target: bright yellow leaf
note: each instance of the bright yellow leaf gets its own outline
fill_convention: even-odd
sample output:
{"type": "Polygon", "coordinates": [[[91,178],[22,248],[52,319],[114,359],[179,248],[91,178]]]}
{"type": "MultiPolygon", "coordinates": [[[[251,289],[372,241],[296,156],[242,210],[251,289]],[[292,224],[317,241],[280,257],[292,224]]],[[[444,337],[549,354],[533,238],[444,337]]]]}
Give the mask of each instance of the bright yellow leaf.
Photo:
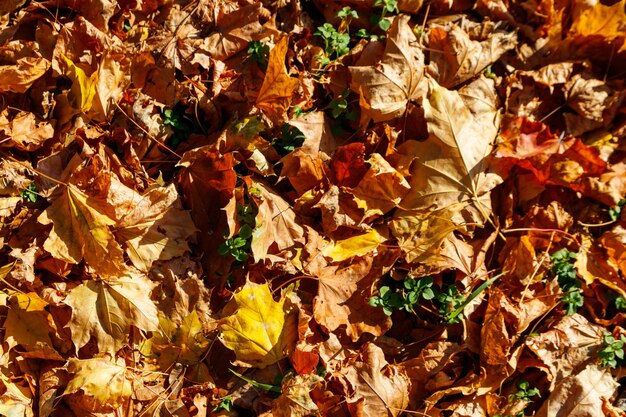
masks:
{"type": "Polygon", "coordinates": [[[324,256],[332,258],[333,261],[339,262],[355,256],[362,256],[376,249],[386,239],[373,229],[369,229],[366,233],[332,243],[323,249],[322,253],[324,256]]]}
{"type": "Polygon", "coordinates": [[[38,221],[43,224],[52,224],[53,227],[43,247],[55,258],[75,265],[83,259],[99,274],[106,277],[113,276],[120,276],[125,270],[123,252],[109,227],[115,224],[114,220],[109,217],[95,199],[90,199],[87,195],[74,186],[70,184],[54,202],[39,216],[38,221]]]}
{"type": "Polygon", "coordinates": [[[67,66],[67,72],[66,74],[72,82],[72,86],[68,97],[72,107],[83,112],[87,112],[91,109],[96,92],[96,87],[98,79],[98,72],[96,71],[88,77],[83,69],[74,64],[69,58],[63,56],[64,59],[67,66]]]}
{"type": "Polygon", "coordinates": [[[133,391],[132,383],[126,374],[126,368],[120,359],[120,365],[103,358],[97,358],[82,360],[71,358],[67,366],[68,372],[74,375],[65,388],[64,395],[73,394],[81,391],[84,395],[79,402],[81,407],[91,411],[100,412],[112,411],[125,403],[131,395],[133,391]]]}
{"type": "Polygon", "coordinates": [[[240,291],[234,294],[234,298],[225,309],[232,312],[236,309],[235,313],[225,318],[220,325],[221,339],[224,345],[235,352],[237,360],[242,366],[265,367],[274,363],[285,357],[287,349],[297,332],[295,323],[288,320],[284,308],[284,299],[276,303],[267,284],[256,284],[248,282],[240,291]]]}

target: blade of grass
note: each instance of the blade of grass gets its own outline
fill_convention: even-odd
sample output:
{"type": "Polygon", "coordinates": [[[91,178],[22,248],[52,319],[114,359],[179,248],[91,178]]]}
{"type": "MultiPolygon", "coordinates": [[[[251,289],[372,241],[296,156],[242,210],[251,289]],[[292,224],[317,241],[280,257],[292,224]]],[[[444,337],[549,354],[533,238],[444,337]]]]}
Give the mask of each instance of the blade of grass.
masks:
{"type": "Polygon", "coordinates": [[[455,319],[458,315],[462,313],[465,307],[483,291],[488,287],[496,280],[504,274],[502,272],[486,281],[473,291],[458,308],[447,317],[448,321],[455,319]]]}

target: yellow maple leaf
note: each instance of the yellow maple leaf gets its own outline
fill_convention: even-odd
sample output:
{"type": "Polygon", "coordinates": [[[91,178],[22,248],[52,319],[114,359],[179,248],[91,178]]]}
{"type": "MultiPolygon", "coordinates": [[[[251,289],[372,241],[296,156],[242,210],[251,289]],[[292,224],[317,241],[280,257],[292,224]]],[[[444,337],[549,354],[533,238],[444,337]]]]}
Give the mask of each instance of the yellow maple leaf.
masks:
{"type": "Polygon", "coordinates": [[[626,36],[626,16],[624,12],[625,0],[622,0],[610,6],[606,6],[600,3],[585,9],[572,21],[571,31],[575,34],[583,36],[589,36],[598,35],[610,40],[620,37],[626,36]]]}
{"type": "Polygon", "coordinates": [[[369,229],[366,233],[342,240],[334,242],[324,248],[322,252],[324,256],[332,258],[333,261],[338,262],[348,259],[355,256],[362,256],[377,248],[386,239],[373,229],[369,229]]]}
{"type": "Polygon", "coordinates": [[[9,345],[9,350],[17,345],[21,345],[27,352],[24,356],[46,359],[62,360],[61,356],[54,350],[52,341],[49,333],[54,331],[53,326],[53,320],[50,314],[45,309],[48,303],[41,298],[35,293],[15,293],[10,298],[10,308],[8,309],[7,318],[4,324],[5,330],[5,342],[9,345]]]}
{"type": "Polygon", "coordinates": [[[159,331],[154,333],[152,337],[141,345],[140,351],[147,356],[155,356],[161,369],[167,370],[176,363],[188,366],[196,365],[205,353],[209,346],[210,340],[205,337],[203,333],[203,326],[195,309],[178,325],[167,317],[159,316],[159,331]]]}
{"type": "Polygon", "coordinates": [[[239,364],[243,366],[260,367],[265,367],[274,363],[285,357],[287,348],[295,341],[296,333],[296,323],[289,320],[284,307],[284,299],[278,302],[274,300],[267,284],[258,284],[247,282],[245,286],[238,292],[234,294],[234,299],[226,306],[225,311],[237,311],[223,319],[219,327],[221,333],[220,338],[224,345],[235,352],[239,364]]]}
{"type": "Polygon", "coordinates": [[[83,396],[78,398],[77,404],[88,411],[101,412],[111,412],[126,402],[133,392],[132,382],[128,377],[122,359],[120,365],[103,358],[97,358],[82,360],[71,358],[68,363],[67,371],[74,376],[67,384],[63,395],[73,394],[82,391],[83,396]]]}
{"type": "Polygon", "coordinates": [[[97,273],[106,277],[121,275],[125,270],[123,252],[109,227],[117,223],[108,216],[95,200],[91,199],[84,193],[70,183],[61,194],[38,218],[39,224],[54,224],[48,238],[44,243],[44,248],[55,258],[73,264],[79,263],[83,258],[97,273]]]}
{"type": "Polygon", "coordinates": [[[280,120],[284,115],[289,107],[293,93],[298,86],[298,80],[290,77],[286,71],[284,63],[288,47],[288,36],[282,36],[275,46],[270,52],[268,61],[268,65],[264,80],[256,100],[256,106],[263,111],[271,120],[280,120]]]}
{"type": "Polygon", "coordinates": [[[72,86],[68,97],[72,107],[83,112],[87,112],[91,109],[96,93],[96,87],[98,79],[98,72],[96,71],[88,77],[83,69],[78,66],[64,55],[63,57],[67,66],[67,70],[66,74],[72,82],[72,86]]]}
{"type": "Polygon", "coordinates": [[[64,303],[73,308],[69,325],[72,335],[72,340],[78,350],[87,343],[93,335],[96,340],[99,352],[113,354],[124,345],[132,326],[145,331],[156,331],[159,327],[156,306],[150,298],[150,293],[156,285],[143,275],[137,275],[124,277],[114,280],[97,280],[87,281],[71,290],[64,303]]]}

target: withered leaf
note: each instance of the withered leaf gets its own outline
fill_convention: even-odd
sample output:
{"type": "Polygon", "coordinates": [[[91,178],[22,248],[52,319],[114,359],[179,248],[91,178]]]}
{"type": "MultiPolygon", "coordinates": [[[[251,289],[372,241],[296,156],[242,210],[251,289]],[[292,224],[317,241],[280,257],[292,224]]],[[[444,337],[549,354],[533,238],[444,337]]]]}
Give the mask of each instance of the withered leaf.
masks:
{"type": "Polygon", "coordinates": [[[72,308],[72,315],[69,323],[69,327],[72,333],[72,339],[77,350],[89,342],[91,337],[95,338],[99,352],[114,354],[126,344],[132,326],[145,331],[156,331],[159,327],[156,307],[150,296],[151,291],[156,285],[143,275],[127,275],[114,280],[86,281],[70,291],[64,303],[72,308]]]}
{"type": "Polygon", "coordinates": [[[417,100],[423,96],[427,89],[423,82],[424,68],[424,56],[416,38],[409,25],[410,15],[399,15],[392,24],[387,34],[386,44],[384,54],[376,65],[359,66],[349,67],[352,78],[350,88],[360,95],[361,113],[361,126],[366,126],[371,119],[375,122],[387,121],[403,115],[409,102],[417,100]]]}
{"type": "Polygon", "coordinates": [[[78,395],[81,408],[90,411],[111,411],[123,404],[131,395],[133,391],[132,381],[129,377],[127,369],[123,361],[119,364],[103,358],[95,358],[83,360],[72,358],[67,365],[67,370],[72,376],[63,393],[65,396],[81,392],[82,396],[78,395]]]}
{"type": "Polygon", "coordinates": [[[284,62],[288,48],[288,36],[282,36],[270,52],[266,74],[256,100],[256,106],[267,114],[269,118],[275,121],[281,120],[289,107],[293,93],[298,85],[298,80],[290,77],[286,71],[284,62]]]}
{"type": "Polygon", "coordinates": [[[487,109],[483,117],[479,118],[473,114],[457,92],[448,90],[431,80],[430,93],[424,103],[424,109],[430,135],[428,140],[423,142],[409,141],[403,145],[408,153],[418,156],[411,168],[410,190],[402,200],[400,206],[406,209],[421,210],[431,210],[444,208],[454,203],[463,202],[469,206],[468,210],[474,221],[483,223],[491,211],[489,193],[501,180],[497,174],[489,173],[486,158],[489,154],[499,126],[499,114],[496,108],[487,109]]]}
{"type": "Polygon", "coordinates": [[[117,223],[106,214],[108,210],[104,209],[104,202],[93,199],[70,183],[61,190],[60,194],[46,210],[39,216],[38,221],[43,225],[53,224],[50,234],[44,243],[44,249],[51,253],[53,257],[66,262],[76,264],[83,260],[99,274],[106,277],[118,276],[126,270],[121,246],[117,243],[110,227],[117,223]]]}

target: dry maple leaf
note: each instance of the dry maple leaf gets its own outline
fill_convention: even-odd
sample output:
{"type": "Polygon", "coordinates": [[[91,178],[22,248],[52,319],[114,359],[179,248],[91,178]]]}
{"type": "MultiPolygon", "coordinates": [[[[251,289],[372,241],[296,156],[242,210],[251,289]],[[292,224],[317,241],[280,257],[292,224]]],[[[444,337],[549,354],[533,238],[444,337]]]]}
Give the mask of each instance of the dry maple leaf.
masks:
{"type": "Polygon", "coordinates": [[[303,236],[304,230],[300,224],[293,209],[289,203],[280,195],[263,182],[252,182],[251,186],[253,191],[251,192],[254,197],[258,210],[255,220],[255,227],[252,232],[251,250],[255,261],[265,259],[272,244],[276,244],[279,252],[294,246],[297,239],[303,236]]]}
{"type": "Polygon", "coordinates": [[[255,284],[248,281],[241,290],[235,293],[230,303],[225,307],[225,311],[233,313],[221,320],[219,327],[220,331],[220,339],[226,347],[234,351],[238,363],[243,366],[256,367],[262,368],[275,363],[285,357],[294,344],[297,337],[296,322],[290,319],[285,309],[285,299],[275,302],[267,284],[255,284]]]}
{"type": "Polygon", "coordinates": [[[620,385],[613,378],[610,371],[595,364],[589,364],[579,372],[560,381],[534,416],[541,417],[557,416],[562,417],[604,417],[603,404],[613,397],[620,385]]]}
{"type": "Polygon", "coordinates": [[[50,234],[44,243],[44,248],[55,258],[66,262],[76,264],[83,260],[99,274],[106,277],[118,276],[126,270],[122,250],[109,227],[117,223],[107,215],[102,203],[91,198],[73,185],[69,184],[61,190],[60,194],[44,212],[39,216],[38,221],[43,225],[53,224],[50,234]]]}
{"type": "Polygon", "coordinates": [[[99,352],[113,354],[126,344],[132,326],[145,331],[155,331],[159,328],[157,308],[150,297],[150,293],[156,285],[143,275],[128,275],[115,280],[98,280],[86,281],[71,290],[64,302],[73,309],[69,325],[72,335],[72,339],[77,350],[89,342],[91,337],[95,338],[99,352]]]}
{"type": "Polygon", "coordinates": [[[41,148],[45,141],[51,139],[54,135],[54,125],[48,122],[38,119],[35,114],[27,112],[21,112],[13,117],[9,117],[8,109],[0,113],[0,131],[6,139],[0,139],[7,142],[2,145],[8,147],[16,147],[21,150],[32,151],[41,148]]]}
{"type": "Polygon", "coordinates": [[[428,140],[421,142],[407,141],[398,152],[411,154],[417,157],[411,168],[410,190],[400,203],[401,208],[416,210],[433,210],[445,208],[454,203],[463,202],[470,206],[471,217],[476,222],[483,223],[491,212],[489,192],[502,180],[498,175],[487,172],[487,164],[486,157],[490,154],[499,124],[498,109],[487,108],[482,116],[473,114],[457,92],[448,90],[431,81],[431,86],[428,98],[423,104],[430,134],[428,140]]]}
{"type": "Polygon", "coordinates": [[[428,46],[430,51],[430,62],[428,70],[441,86],[452,88],[476,76],[488,66],[494,63],[505,53],[516,46],[517,38],[515,32],[507,32],[501,29],[499,24],[487,21],[483,24],[477,24],[463,20],[460,26],[453,24],[446,26],[436,25],[430,29],[428,46]]]}
{"type": "Polygon", "coordinates": [[[351,388],[347,396],[348,409],[353,417],[366,416],[398,416],[406,409],[409,403],[408,395],[410,384],[409,379],[402,368],[387,363],[382,349],[372,343],[368,343],[362,351],[360,359],[352,366],[348,367],[341,372],[351,388]]]}
{"type": "Polygon", "coordinates": [[[0,66],[0,92],[7,92],[24,93],[31,87],[34,82],[45,74],[50,67],[51,64],[49,60],[39,57],[24,57],[17,60],[14,65],[4,65],[0,66]]]}
{"type": "Polygon", "coordinates": [[[282,382],[281,396],[274,402],[272,409],[273,416],[278,417],[305,417],[315,413],[320,409],[311,397],[310,392],[325,379],[315,374],[307,374],[303,375],[287,376],[282,382]]]}
{"type": "Polygon", "coordinates": [[[256,106],[260,109],[272,120],[276,122],[282,120],[290,105],[292,96],[299,83],[297,79],[290,77],[286,71],[284,63],[288,48],[289,36],[282,36],[270,52],[265,76],[256,100],[256,106]]]}
{"type": "Polygon", "coordinates": [[[149,356],[157,357],[158,364],[163,371],[167,371],[175,364],[181,364],[185,366],[192,366],[198,363],[207,349],[210,341],[203,334],[203,326],[199,319],[197,312],[194,310],[178,325],[166,317],[159,317],[159,331],[153,333],[153,336],[141,345],[140,350],[144,355],[149,356]]]}
{"type": "Polygon", "coordinates": [[[179,163],[183,168],[178,177],[178,182],[180,186],[183,200],[191,211],[192,218],[199,231],[197,235],[200,247],[205,257],[216,256],[218,247],[222,242],[215,237],[221,237],[228,233],[228,217],[223,208],[227,206],[233,196],[237,180],[237,176],[233,168],[235,161],[232,152],[223,155],[210,146],[204,146],[185,153],[179,163]]]}
{"type": "MultiPolygon", "coordinates": [[[[415,262],[426,263],[428,259],[439,252],[438,250],[442,243],[451,233],[457,229],[457,225],[452,221],[452,217],[455,213],[454,207],[450,206],[440,212],[417,212],[400,210],[396,211],[390,225],[393,235],[398,239],[398,243],[404,254],[406,261],[411,263],[415,262]]],[[[457,205],[459,209],[463,207],[462,203],[457,205]]]]}
{"type": "Polygon", "coordinates": [[[67,365],[67,370],[72,376],[64,390],[63,395],[71,395],[75,397],[74,404],[88,412],[109,412],[126,403],[133,392],[133,385],[123,359],[116,363],[103,358],[96,358],[83,360],[71,358],[67,365]]]}
{"type": "Polygon", "coordinates": [[[264,30],[258,19],[268,12],[263,8],[262,3],[258,2],[250,5],[239,8],[225,15],[221,10],[217,20],[217,30],[206,37],[200,47],[204,50],[208,51],[214,59],[220,60],[224,60],[244,49],[252,39],[262,39],[264,30]]]}
{"type": "Polygon", "coordinates": [[[167,187],[157,186],[150,187],[143,195],[125,186],[117,180],[112,178],[109,194],[109,200],[115,208],[119,220],[115,228],[115,234],[126,246],[126,252],[133,265],[146,273],[156,260],[169,260],[175,257],[183,255],[189,248],[188,243],[196,231],[194,224],[189,213],[182,209],[177,191],[173,184],[167,187]]]}
{"type": "Polygon", "coordinates": [[[21,345],[26,350],[23,354],[24,357],[47,359],[62,360],[61,356],[55,351],[50,334],[55,332],[53,319],[50,314],[45,309],[48,304],[35,293],[28,293],[26,294],[15,294],[10,297],[10,304],[6,320],[4,324],[5,331],[4,340],[10,351],[17,345],[21,345]]]}
{"type": "Polygon", "coordinates": [[[10,380],[9,378],[2,373],[0,373],[0,383],[3,388],[3,392],[0,396],[0,414],[11,417],[34,417],[33,406],[34,399],[31,390],[27,387],[18,385],[10,380]]]}
{"type": "Polygon", "coordinates": [[[378,153],[373,153],[367,161],[370,166],[369,170],[365,174],[361,179],[358,185],[352,189],[352,193],[366,204],[366,214],[372,214],[383,215],[395,208],[402,199],[410,190],[410,186],[406,179],[397,171],[378,153]]]}
{"type": "Polygon", "coordinates": [[[345,326],[345,332],[353,341],[357,341],[365,332],[375,335],[383,335],[391,326],[391,319],[385,315],[382,309],[373,307],[368,304],[374,279],[380,276],[380,268],[373,266],[374,259],[371,254],[354,260],[346,265],[325,267],[316,272],[319,284],[318,293],[313,302],[313,313],[315,321],[331,332],[337,331],[340,327],[345,326]]]}
{"type": "Polygon", "coordinates": [[[557,384],[565,378],[575,375],[581,365],[588,363],[589,358],[594,356],[601,345],[605,330],[601,327],[591,323],[584,317],[576,313],[565,317],[550,330],[532,338],[528,338],[525,342],[526,346],[533,352],[541,363],[550,383],[551,392],[557,384]]]}
{"type": "Polygon", "coordinates": [[[623,51],[626,47],[624,40],[626,37],[626,15],[625,13],[626,1],[621,0],[607,6],[599,2],[590,4],[583,2],[576,4],[578,10],[570,28],[570,36],[591,37],[597,36],[602,37],[607,41],[620,40],[621,47],[618,51],[623,51]]]}
{"type": "Polygon", "coordinates": [[[384,54],[378,63],[371,65],[350,67],[351,79],[350,88],[360,95],[361,113],[360,126],[365,127],[372,119],[375,123],[389,120],[403,115],[409,102],[417,100],[423,96],[426,90],[423,82],[424,68],[424,56],[417,39],[409,25],[410,15],[399,15],[394,20],[388,32],[384,54]]]}

